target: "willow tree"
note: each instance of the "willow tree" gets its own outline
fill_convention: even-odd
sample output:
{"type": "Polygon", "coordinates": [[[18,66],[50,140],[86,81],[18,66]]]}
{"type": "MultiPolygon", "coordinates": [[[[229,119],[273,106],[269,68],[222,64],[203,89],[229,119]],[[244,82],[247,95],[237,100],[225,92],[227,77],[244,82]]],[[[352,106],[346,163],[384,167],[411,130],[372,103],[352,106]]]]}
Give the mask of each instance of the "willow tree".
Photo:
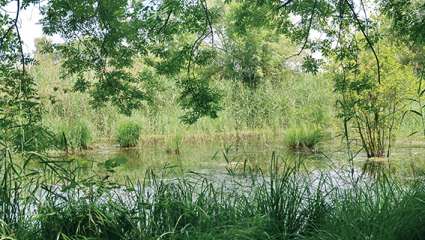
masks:
{"type": "MultiPolygon", "coordinates": [[[[407,62],[401,61],[404,57],[410,54],[407,48],[389,43],[388,40],[382,40],[375,46],[379,47],[379,57],[381,61],[381,83],[376,82],[376,73],[374,70],[374,62],[370,52],[352,46],[352,51],[354,56],[350,59],[346,58],[331,69],[335,83],[335,90],[338,100],[338,116],[345,120],[349,120],[354,131],[360,139],[361,145],[366,152],[368,157],[381,157],[390,155],[391,145],[394,140],[394,136],[402,122],[408,103],[406,99],[413,95],[416,78],[414,74],[413,67],[407,62]]],[[[357,39],[356,44],[361,45],[363,39],[357,39]]]]}

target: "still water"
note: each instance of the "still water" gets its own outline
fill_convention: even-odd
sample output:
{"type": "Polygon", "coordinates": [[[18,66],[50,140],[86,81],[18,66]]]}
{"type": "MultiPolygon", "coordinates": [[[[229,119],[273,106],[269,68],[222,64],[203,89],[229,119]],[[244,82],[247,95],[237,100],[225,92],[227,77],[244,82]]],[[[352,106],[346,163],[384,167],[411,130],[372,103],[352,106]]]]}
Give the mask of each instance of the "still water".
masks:
{"type": "Polygon", "coordinates": [[[392,151],[391,158],[368,160],[361,152],[356,155],[352,163],[348,160],[348,156],[341,143],[336,140],[327,142],[320,147],[320,151],[313,153],[292,153],[286,150],[282,141],[271,138],[251,138],[228,141],[193,142],[187,143],[179,142],[167,144],[146,144],[139,147],[123,149],[113,145],[101,145],[92,150],[70,156],[74,160],[81,164],[99,169],[111,169],[115,178],[129,177],[134,179],[142,178],[147,170],[160,171],[167,169],[172,169],[173,174],[179,175],[191,172],[214,174],[233,173],[239,173],[254,169],[262,169],[266,172],[269,167],[272,154],[277,155],[280,162],[302,162],[306,169],[323,171],[339,169],[353,165],[359,174],[377,175],[383,172],[403,177],[409,177],[425,175],[425,142],[417,141],[401,141],[392,151]]]}

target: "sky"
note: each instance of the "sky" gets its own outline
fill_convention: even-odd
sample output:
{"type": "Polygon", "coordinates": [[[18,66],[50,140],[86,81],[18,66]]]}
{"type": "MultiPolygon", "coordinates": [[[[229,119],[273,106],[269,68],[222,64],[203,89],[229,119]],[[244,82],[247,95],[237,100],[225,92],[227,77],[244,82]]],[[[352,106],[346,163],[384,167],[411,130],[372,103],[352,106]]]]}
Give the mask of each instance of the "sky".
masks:
{"type": "Polygon", "coordinates": [[[28,53],[31,53],[35,51],[35,49],[34,40],[41,37],[42,35],[42,29],[40,24],[39,23],[41,16],[38,7],[32,6],[29,7],[22,12],[21,13],[20,20],[19,25],[20,23],[20,31],[24,44],[24,51],[28,53]]]}
{"type": "MultiPolygon", "coordinates": [[[[43,36],[42,27],[40,23],[41,17],[40,11],[39,10],[39,6],[32,5],[20,12],[19,22],[18,22],[20,30],[21,37],[23,41],[24,52],[29,54],[33,54],[36,50],[35,45],[35,40],[43,36]]],[[[14,5],[10,6],[6,6],[6,10],[13,16],[15,15],[15,6],[14,5]]],[[[61,42],[60,37],[56,36],[52,37],[48,37],[54,42],[61,42]]]]}

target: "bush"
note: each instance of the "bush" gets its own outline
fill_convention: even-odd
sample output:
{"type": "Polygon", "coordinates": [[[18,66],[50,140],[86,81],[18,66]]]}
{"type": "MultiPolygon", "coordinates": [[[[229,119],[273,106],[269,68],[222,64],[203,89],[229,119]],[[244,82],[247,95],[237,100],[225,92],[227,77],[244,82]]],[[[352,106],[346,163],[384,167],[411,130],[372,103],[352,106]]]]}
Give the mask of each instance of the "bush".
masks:
{"type": "Polygon", "coordinates": [[[137,123],[131,122],[126,122],[124,123],[123,123],[118,126],[117,135],[117,141],[121,147],[132,147],[136,146],[139,140],[141,128],[140,127],[137,123]]]}
{"type": "Polygon", "coordinates": [[[308,125],[300,125],[302,126],[291,127],[287,129],[284,138],[284,142],[289,149],[296,151],[305,151],[310,152],[315,150],[320,142],[323,141],[324,135],[322,129],[316,126],[308,125]]]}
{"type": "MultiPolygon", "coordinates": [[[[407,111],[406,99],[411,99],[414,93],[416,78],[411,66],[400,61],[400,55],[407,50],[400,47],[396,47],[391,43],[384,40],[379,42],[380,49],[379,54],[383,61],[381,70],[382,74],[381,83],[378,83],[375,69],[371,66],[375,66],[375,62],[369,50],[361,50],[357,54],[359,65],[349,71],[342,70],[334,74],[335,86],[335,91],[338,97],[337,102],[337,106],[339,111],[338,116],[346,125],[345,129],[353,129],[360,139],[363,148],[366,153],[368,158],[379,157],[389,157],[391,146],[395,139],[395,134],[402,122],[403,118],[403,113],[407,111]]],[[[350,132],[344,132],[345,136],[350,132]]],[[[350,62],[353,60],[346,58],[350,62]]]]}

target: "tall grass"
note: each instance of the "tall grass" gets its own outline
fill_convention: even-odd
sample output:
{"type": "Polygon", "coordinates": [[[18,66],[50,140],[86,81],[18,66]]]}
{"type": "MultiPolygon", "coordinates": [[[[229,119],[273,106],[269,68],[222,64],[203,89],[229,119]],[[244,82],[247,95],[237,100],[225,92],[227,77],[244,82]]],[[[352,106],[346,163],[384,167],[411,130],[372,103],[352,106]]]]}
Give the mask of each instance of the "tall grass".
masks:
{"type": "Polygon", "coordinates": [[[114,142],[120,122],[129,120],[140,125],[142,136],[164,135],[173,136],[177,134],[184,136],[206,135],[222,133],[263,130],[273,131],[277,132],[300,119],[319,125],[328,125],[332,127],[333,111],[333,102],[332,83],[324,76],[312,76],[289,71],[282,71],[272,80],[266,80],[254,91],[238,83],[227,81],[212,81],[212,85],[220,90],[223,95],[222,103],[224,108],[219,114],[217,119],[202,118],[196,123],[189,126],[182,123],[179,117],[184,114],[177,103],[180,89],[172,79],[161,79],[157,82],[159,91],[154,91],[152,98],[155,104],[146,104],[143,109],[134,112],[130,118],[121,115],[115,107],[108,105],[104,108],[92,109],[90,105],[90,97],[86,94],[72,92],[73,80],[69,79],[60,80],[59,65],[55,64],[54,56],[38,53],[37,58],[39,64],[32,67],[32,72],[38,84],[41,99],[45,112],[42,120],[46,126],[56,126],[71,119],[77,119],[88,123],[94,142],[114,142]]]}
{"type": "Polygon", "coordinates": [[[141,128],[140,127],[137,123],[129,121],[122,123],[118,126],[116,140],[117,138],[117,141],[121,147],[132,147],[136,146],[139,141],[141,128]]]}
{"type": "Polygon", "coordinates": [[[76,166],[49,160],[42,157],[38,160],[42,164],[40,175],[35,174],[25,180],[13,178],[16,183],[10,188],[2,188],[2,192],[11,194],[19,191],[17,202],[5,201],[2,205],[2,222],[0,222],[0,238],[47,240],[52,239],[422,239],[424,231],[425,189],[422,181],[403,183],[384,176],[379,179],[365,178],[355,182],[333,177],[324,173],[310,172],[303,168],[303,164],[284,161],[273,154],[268,171],[257,170],[245,175],[220,175],[216,177],[195,173],[186,176],[168,179],[149,170],[142,181],[129,180],[122,186],[107,180],[103,176],[96,178],[76,166]],[[9,206],[13,214],[6,213],[4,206],[9,206]],[[23,185],[24,181],[32,185],[23,185]]]}
{"type": "Polygon", "coordinates": [[[422,217],[425,212],[424,196],[424,188],[422,183],[415,183],[406,187],[395,183],[386,178],[383,182],[370,184],[368,182],[365,186],[346,189],[336,189],[332,197],[331,212],[315,236],[310,239],[386,239],[390,240],[403,239],[423,239],[425,231],[425,219],[422,217]]]}
{"type": "Polygon", "coordinates": [[[284,137],[284,142],[289,149],[295,151],[308,152],[312,152],[316,150],[319,144],[323,141],[325,136],[323,130],[319,127],[312,125],[301,125],[297,126],[291,127],[285,130],[284,137]]]}
{"type": "Polygon", "coordinates": [[[85,121],[79,120],[74,121],[70,120],[57,125],[55,130],[56,140],[58,147],[66,150],[73,149],[78,149],[87,150],[92,140],[92,134],[90,129],[88,125],[85,121]]]}

